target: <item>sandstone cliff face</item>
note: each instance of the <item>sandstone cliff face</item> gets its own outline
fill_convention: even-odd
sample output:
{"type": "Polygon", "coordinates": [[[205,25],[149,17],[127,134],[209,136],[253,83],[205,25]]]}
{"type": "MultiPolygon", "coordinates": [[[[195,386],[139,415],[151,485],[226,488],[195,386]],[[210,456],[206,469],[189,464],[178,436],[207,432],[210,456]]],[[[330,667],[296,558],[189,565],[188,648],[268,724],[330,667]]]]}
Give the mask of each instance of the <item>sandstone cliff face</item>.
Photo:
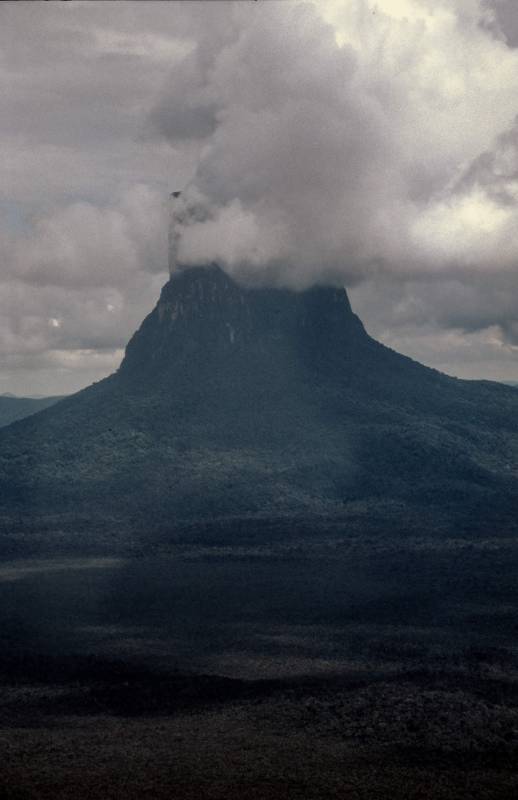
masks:
{"type": "Polygon", "coordinates": [[[286,290],[242,288],[216,266],[190,269],[174,274],[163,289],[157,306],[130,341],[120,371],[125,374],[148,363],[151,358],[157,367],[163,358],[162,369],[171,369],[184,350],[196,351],[202,356],[216,358],[238,353],[268,352],[275,358],[275,351],[291,350],[292,359],[299,359],[305,346],[310,352],[320,347],[323,359],[329,358],[332,353],[342,359],[351,348],[370,341],[360,321],[352,312],[345,290],[321,287],[298,293],[286,290]]]}

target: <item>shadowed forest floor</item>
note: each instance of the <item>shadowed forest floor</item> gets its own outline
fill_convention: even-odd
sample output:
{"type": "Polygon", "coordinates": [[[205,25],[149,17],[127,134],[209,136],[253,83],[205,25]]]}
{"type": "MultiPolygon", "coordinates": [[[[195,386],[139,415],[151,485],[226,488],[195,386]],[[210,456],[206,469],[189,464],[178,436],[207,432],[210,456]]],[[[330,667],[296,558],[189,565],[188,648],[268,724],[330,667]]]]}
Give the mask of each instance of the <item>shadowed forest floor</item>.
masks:
{"type": "Polygon", "coordinates": [[[172,676],[127,675],[98,678],[99,682],[13,687],[4,692],[0,732],[0,794],[7,800],[42,798],[177,798],[352,798],[362,800],[402,798],[426,800],[514,799],[518,792],[518,679],[477,678],[464,674],[437,675],[413,674],[362,682],[345,678],[315,682],[224,682],[172,676]],[[144,698],[154,695],[150,705],[144,698]]]}
{"type": "Polygon", "coordinates": [[[107,800],[124,799],[233,800],[237,798],[391,800],[512,800],[518,796],[518,657],[515,649],[518,592],[514,584],[516,555],[513,542],[495,542],[466,547],[451,542],[432,548],[395,549],[391,554],[342,553],[339,557],[302,558],[196,553],[146,559],[63,559],[11,562],[0,569],[0,797],[9,800],[107,800]]]}

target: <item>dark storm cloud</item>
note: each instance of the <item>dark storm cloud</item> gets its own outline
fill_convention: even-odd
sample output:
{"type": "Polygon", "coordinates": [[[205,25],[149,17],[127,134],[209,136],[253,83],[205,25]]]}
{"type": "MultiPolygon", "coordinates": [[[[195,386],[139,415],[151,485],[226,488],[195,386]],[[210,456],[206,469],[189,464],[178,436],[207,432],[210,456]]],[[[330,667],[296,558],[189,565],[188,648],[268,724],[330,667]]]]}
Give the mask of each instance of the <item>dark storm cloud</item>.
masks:
{"type": "MultiPolygon", "coordinates": [[[[442,210],[450,204],[450,185],[469,158],[476,159],[513,120],[516,91],[508,78],[517,76],[518,59],[504,43],[479,28],[480,7],[466,1],[456,14],[446,5],[414,2],[382,4],[365,34],[367,2],[312,6],[270,3],[268,12],[235,6],[233,38],[226,37],[209,53],[199,45],[171,77],[173,91],[167,91],[152,114],[167,132],[166,120],[180,119],[185,110],[185,93],[177,88],[189,85],[188,102],[196,135],[207,139],[195,176],[183,196],[187,209],[205,207],[205,222],[182,225],[179,256],[189,264],[209,259],[221,260],[230,270],[259,270],[278,263],[284,281],[298,285],[329,276],[353,281],[385,268],[435,270],[448,261],[462,264],[472,258],[449,246],[448,238],[471,214],[475,228],[477,210],[488,219],[478,198],[454,198],[458,206],[447,209],[454,222],[450,227],[442,210]],[[498,58],[500,63],[489,74],[484,70],[498,58]],[[415,18],[405,16],[407,7],[415,11],[415,18]],[[438,241],[437,254],[430,239],[438,241]],[[379,58],[382,44],[385,63],[379,58]],[[479,70],[471,68],[477,58],[479,70]]],[[[468,251],[473,231],[466,230],[468,251]]],[[[181,135],[172,128],[172,140],[181,135]]]]}
{"type": "MultiPolygon", "coordinates": [[[[414,312],[425,322],[468,332],[496,327],[510,343],[515,333],[513,301],[518,292],[516,149],[515,115],[518,109],[518,56],[501,35],[495,10],[472,0],[452,3],[405,0],[365,2],[269,5],[267,14],[234,9],[232,33],[207,52],[199,46],[181,64],[182,85],[190,85],[191,120],[200,114],[196,135],[206,139],[195,176],[181,197],[177,229],[179,261],[186,264],[217,260],[243,280],[274,282],[297,287],[324,281],[353,285],[366,280],[379,287],[386,276],[402,296],[411,289],[415,294],[414,312]],[[210,124],[201,120],[210,103],[210,124]],[[435,296],[438,308],[422,298],[435,296]],[[456,304],[447,290],[454,284],[456,304]]],[[[180,117],[183,107],[175,92],[179,86],[171,75],[172,89],[165,91],[153,113],[153,120],[180,117]]],[[[180,133],[161,127],[174,140],[180,133]]]]}
{"type": "Polygon", "coordinates": [[[470,336],[481,363],[490,357],[509,370],[508,350],[495,357],[495,340],[504,348],[516,342],[517,230],[515,153],[518,104],[518,57],[514,3],[471,0],[353,0],[285,3],[115,3],[93,2],[0,4],[0,248],[2,252],[1,349],[6,366],[0,390],[28,384],[32,373],[40,393],[53,373],[52,391],[68,390],[117,366],[123,342],[151,306],[167,270],[165,201],[171,189],[185,188],[182,201],[190,223],[180,227],[180,257],[190,263],[216,259],[245,280],[303,286],[323,280],[357,286],[352,297],[378,334],[407,348],[412,339],[429,362],[442,357],[447,340],[466,363],[460,336],[470,336]]]}
{"type": "Polygon", "coordinates": [[[455,186],[454,192],[459,193],[482,189],[497,203],[503,205],[516,206],[518,202],[518,120],[515,120],[513,126],[498,137],[492,150],[485,151],[470,164],[455,186]]]}
{"type": "Polygon", "coordinates": [[[121,347],[152,305],[167,271],[165,202],[171,182],[184,182],[190,173],[197,153],[187,145],[180,154],[162,141],[148,141],[146,121],[155,96],[175,64],[192,49],[188,8],[173,17],[162,4],[50,3],[0,4],[0,241],[2,272],[0,343],[3,367],[0,390],[27,391],[31,374],[35,382],[31,392],[69,391],[117,366],[121,347]],[[41,369],[35,371],[35,359],[41,359],[41,369]]]}
{"type": "Polygon", "coordinates": [[[518,47],[518,12],[515,0],[487,0],[486,7],[491,10],[493,14],[492,25],[493,29],[503,36],[508,44],[513,47],[518,47]]]}

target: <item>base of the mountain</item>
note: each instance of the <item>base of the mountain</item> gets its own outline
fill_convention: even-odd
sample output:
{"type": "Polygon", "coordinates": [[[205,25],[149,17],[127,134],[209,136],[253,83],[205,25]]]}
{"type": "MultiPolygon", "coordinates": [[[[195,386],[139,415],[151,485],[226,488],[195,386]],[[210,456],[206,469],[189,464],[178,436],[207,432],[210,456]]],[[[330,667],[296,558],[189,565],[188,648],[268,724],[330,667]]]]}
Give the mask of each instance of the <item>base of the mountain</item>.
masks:
{"type": "Polygon", "coordinates": [[[306,541],[383,534],[467,537],[514,536],[518,531],[518,393],[512,387],[481,381],[460,381],[425,367],[373,341],[351,309],[345,291],[321,286],[302,292],[242,288],[216,267],[180,271],[165,285],[158,304],[130,341],[120,369],[113,375],[39,413],[0,430],[0,546],[4,552],[19,553],[44,550],[125,551],[147,550],[189,541],[212,542],[306,541]]]}

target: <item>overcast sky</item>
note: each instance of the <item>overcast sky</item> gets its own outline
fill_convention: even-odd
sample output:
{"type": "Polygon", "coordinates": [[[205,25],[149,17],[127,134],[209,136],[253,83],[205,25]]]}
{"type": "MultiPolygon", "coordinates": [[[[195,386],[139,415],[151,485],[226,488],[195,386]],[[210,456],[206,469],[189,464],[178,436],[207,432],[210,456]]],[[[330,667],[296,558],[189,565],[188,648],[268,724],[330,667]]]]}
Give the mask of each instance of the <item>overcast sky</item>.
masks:
{"type": "Polygon", "coordinates": [[[116,369],[128,338],[153,306],[167,277],[167,196],[172,190],[183,189],[182,224],[178,229],[179,257],[186,264],[217,260],[241,281],[303,288],[319,281],[348,286],[352,303],[371,333],[396,349],[456,376],[518,380],[518,4],[513,0],[327,0],[315,2],[86,2],[0,2],[0,393],[41,394],[72,392],[116,369]]]}

